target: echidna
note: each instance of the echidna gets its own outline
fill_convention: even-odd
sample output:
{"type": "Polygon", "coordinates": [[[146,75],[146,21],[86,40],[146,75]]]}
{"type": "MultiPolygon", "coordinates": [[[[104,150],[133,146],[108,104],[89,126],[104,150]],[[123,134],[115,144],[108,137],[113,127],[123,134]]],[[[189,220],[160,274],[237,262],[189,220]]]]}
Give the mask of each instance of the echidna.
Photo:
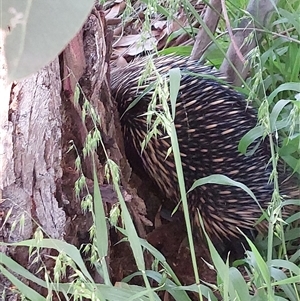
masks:
{"type": "MultiPolygon", "coordinates": [[[[138,87],[139,80],[145,72],[147,58],[137,60],[125,67],[112,72],[112,94],[116,101],[121,119],[121,124],[124,136],[126,154],[133,168],[142,165],[144,169],[166,197],[173,200],[180,201],[177,177],[173,155],[169,154],[170,140],[161,126],[160,134],[153,136],[142,151],[142,144],[151,125],[147,124],[147,111],[154,92],[146,90],[157,78],[157,71],[162,76],[167,76],[170,68],[180,68],[182,75],[176,106],[176,112],[175,123],[180,150],[185,183],[188,190],[196,180],[214,174],[223,174],[236,181],[243,183],[250,188],[260,203],[261,207],[266,209],[272,197],[273,187],[269,182],[271,168],[268,164],[270,156],[266,142],[255,143],[251,148],[257,147],[251,156],[245,156],[238,151],[238,144],[242,137],[257,124],[256,111],[248,105],[242,96],[227,85],[212,77],[220,78],[219,74],[210,68],[188,59],[171,56],[153,58],[156,70],[151,72],[142,87],[138,87]],[[141,95],[140,100],[128,110],[128,106],[141,95]]],[[[243,230],[252,228],[256,221],[262,214],[261,210],[255,201],[245,192],[237,187],[212,184],[208,184],[197,188],[188,195],[188,201],[195,218],[197,214],[197,208],[200,210],[206,229],[212,238],[222,241],[229,240],[240,235],[237,227],[243,230]]],[[[157,109],[161,107],[158,100],[157,109]]]]}

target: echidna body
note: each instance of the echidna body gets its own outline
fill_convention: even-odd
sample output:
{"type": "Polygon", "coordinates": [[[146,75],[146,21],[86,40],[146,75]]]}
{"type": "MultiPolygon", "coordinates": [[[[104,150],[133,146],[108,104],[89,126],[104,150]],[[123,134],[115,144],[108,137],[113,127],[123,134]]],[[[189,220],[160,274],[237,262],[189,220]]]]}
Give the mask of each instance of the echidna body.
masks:
{"type": "MultiPolygon", "coordinates": [[[[154,58],[156,71],[151,72],[143,86],[138,88],[138,82],[145,70],[147,59],[138,59],[124,68],[113,71],[112,76],[112,94],[117,103],[124,137],[127,156],[134,167],[140,164],[167,198],[180,201],[177,177],[173,154],[169,154],[171,141],[161,126],[160,134],[152,137],[143,150],[141,145],[152,125],[147,124],[147,112],[153,91],[143,94],[148,86],[156,80],[156,72],[165,77],[171,68],[180,68],[182,75],[176,106],[175,124],[178,138],[184,175],[185,184],[188,190],[196,180],[214,174],[221,174],[244,184],[250,188],[260,203],[262,208],[267,208],[272,196],[272,187],[269,183],[271,169],[268,165],[270,155],[265,143],[261,141],[252,146],[255,150],[251,156],[245,156],[238,151],[238,144],[242,137],[257,124],[256,111],[249,106],[241,95],[216,79],[208,79],[207,75],[219,77],[218,73],[209,68],[187,59],[170,56],[154,58]],[[141,95],[141,99],[131,108],[127,110],[130,104],[141,95]],[[191,73],[198,74],[194,77],[191,73]]],[[[237,228],[244,229],[250,229],[262,213],[257,203],[245,192],[238,187],[208,184],[197,188],[188,194],[188,201],[195,220],[197,215],[197,208],[200,210],[206,229],[212,238],[223,241],[241,235],[237,228]]]]}

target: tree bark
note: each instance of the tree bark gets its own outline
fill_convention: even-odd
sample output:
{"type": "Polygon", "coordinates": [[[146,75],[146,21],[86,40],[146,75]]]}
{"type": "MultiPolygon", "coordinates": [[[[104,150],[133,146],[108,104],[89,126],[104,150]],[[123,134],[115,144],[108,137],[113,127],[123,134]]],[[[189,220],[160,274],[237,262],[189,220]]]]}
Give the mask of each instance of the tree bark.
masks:
{"type": "MultiPolygon", "coordinates": [[[[0,228],[1,241],[11,243],[30,238],[39,225],[46,235],[53,238],[62,238],[64,234],[64,228],[66,219],[64,211],[60,208],[56,198],[56,182],[62,175],[62,170],[60,166],[61,158],[61,117],[60,113],[61,99],[60,95],[61,87],[61,80],[59,74],[59,64],[57,59],[32,76],[16,83],[10,84],[5,82],[6,67],[3,53],[1,53],[1,95],[2,107],[0,117],[0,143],[1,147],[0,160],[0,187],[2,194],[0,205],[0,209],[2,213],[2,224],[0,228]]],[[[0,251],[6,253],[24,266],[28,268],[28,257],[24,249],[2,246],[0,251]]],[[[0,282],[5,284],[5,280],[0,276],[0,282]]]]}
{"type": "MultiPolygon", "coordinates": [[[[104,167],[107,159],[101,146],[85,159],[82,151],[88,134],[93,132],[95,125],[87,114],[85,121],[82,117],[83,96],[87,98],[100,120],[98,124],[105,149],[105,154],[121,168],[123,186],[127,188],[131,170],[124,156],[123,140],[117,111],[110,94],[109,71],[110,49],[111,37],[106,29],[105,18],[100,7],[95,7],[83,28],[67,47],[61,56],[32,76],[10,85],[5,82],[5,63],[4,54],[0,52],[2,110],[0,110],[0,190],[1,194],[0,209],[3,213],[2,222],[0,226],[0,241],[11,243],[31,238],[38,227],[42,229],[47,237],[61,239],[78,246],[89,241],[89,230],[93,222],[91,216],[82,212],[80,201],[74,192],[75,181],[84,173],[91,193],[93,186],[93,167],[95,163],[100,186],[106,183],[104,167]],[[81,93],[79,104],[74,102],[75,90],[78,82],[81,93]],[[82,171],[76,169],[75,162],[78,154],[82,160],[82,171]],[[77,147],[70,151],[70,140],[77,147]]],[[[145,206],[141,199],[127,195],[126,199],[141,235],[145,236],[143,224],[148,222],[145,218],[145,206]]],[[[26,268],[29,268],[28,249],[1,246],[0,252],[5,253],[26,268]]],[[[101,189],[104,202],[115,202],[116,197],[105,184],[101,189]]],[[[10,284],[0,274],[0,283],[5,283],[7,288],[10,284]]],[[[102,282],[95,275],[95,281],[102,282]]],[[[34,266],[36,272],[39,267],[34,266]]],[[[0,49],[3,49],[3,40],[0,49]]],[[[0,297],[2,292],[0,287],[0,297]]]]}
{"type": "Polygon", "coordinates": [[[61,126],[60,109],[61,101],[60,94],[61,86],[58,59],[49,65],[30,77],[15,84],[11,88],[9,101],[5,100],[10,105],[5,107],[1,122],[4,135],[3,140],[8,141],[4,145],[4,151],[2,155],[1,179],[0,186],[3,191],[1,209],[5,212],[12,208],[11,214],[6,223],[11,225],[19,221],[20,217],[24,215],[25,224],[23,232],[7,228],[7,234],[3,240],[7,242],[13,242],[28,238],[32,235],[32,231],[37,227],[36,223],[40,225],[47,235],[54,238],[62,238],[64,232],[65,214],[59,207],[55,197],[56,187],[56,180],[61,177],[62,172],[60,167],[61,153],[61,126]]]}

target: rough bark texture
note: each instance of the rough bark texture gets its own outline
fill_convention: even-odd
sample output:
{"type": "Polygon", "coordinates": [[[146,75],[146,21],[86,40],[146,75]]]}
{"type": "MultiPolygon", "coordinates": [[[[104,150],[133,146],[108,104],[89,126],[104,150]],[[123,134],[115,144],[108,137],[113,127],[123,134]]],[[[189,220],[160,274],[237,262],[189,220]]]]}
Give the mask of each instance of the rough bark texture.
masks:
{"type": "MultiPolygon", "coordinates": [[[[2,197],[0,208],[3,213],[0,228],[0,242],[15,242],[30,238],[39,225],[47,237],[62,239],[77,246],[89,242],[89,230],[93,222],[91,216],[82,212],[80,200],[74,193],[74,183],[84,172],[89,190],[93,192],[93,164],[95,164],[103,200],[106,204],[116,202],[116,196],[107,183],[104,170],[107,158],[104,154],[121,167],[123,185],[127,190],[131,171],[127,161],[124,157],[123,142],[118,116],[114,103],[110,96],[109,67],[111,35],[107,32],[104,16],[100,7],[95,7],[83,28],[71,42],[60,57],[34,75],[10,86],[1,81],[4,93],[2,101],[4,108],[0,112],[0,137],[1,141],[0,166],[0,190],[2,197]],[[105,151],[100,147],[89,156],[84,159],[83,150],[88,134],[93,132],[95,125],[89,116],[82,120],[82,107],[85,96],[101,120],[96,126],[100,129],[105,151]],[[78,79],[81,93],[78,104],[74,102],[75,89],[78,79]],[[76,169],[75,160],[79,154],[82,161],[82,171],[76,169]],[[24,218],[23,231],[19,232],[18,220],[24,218]],[[70,140],[77,147],[70,151],[70,140]]],[[[150,223],[145,217],[146,211],[144,202],[134,194],[134,198],[122,190],[141,236],[145,237],[144,224],[150,223]]],[[[28,252],[26,248],[1,247],[0,252],[4,252],[25,267],[29,267],[28,252]]],[[[1,78],[5,77],[4,60],[1,64],[1,78]]],[[[0,282],[10,286],[9,282],[0,276],[0,282]]],[[[43,250],[41,255],[52,254],[49,250],[43,250]]],[[[50,274],[53,267],[53,262],[48,262],[50,274]]],[[[95,281],[102,281],[95,272],[95,281]]],[[[40,256],[44,263],[48,256],[40,256]]],[[[39,270],[38,263],[32,269],[39,270]]],[[[34,286],[41,293],[47,293],[34,286]]]]}
{"type": "MultiPolygon", "coordinates": [[[[80,175],[76,170],[74,162],[77,155],[72,152],[68,152],[70,140],[73,140],[80,155],[88,133],[92,128],[89,119],[86,124],[82,121],[80,105],[75,105],[73,101],[75,86],[82,74],[87,70],[88,86],[83,88],[86,95],[98,114],[105,117],[101,125],[106,133],[109,125],[112,132],[114,128],[107,73],[108,67],[106,52],[104,28],[103,24],[104,18],[95,10],[85,25],[86,35],[91,31],[97,39],[88,52],[84,54],[83,43],[82,31],[76,36],[66,48],[61,60],[57,59],[49,65],[30,77],[21,81],[6,89],[5,110],[1,112],[1,143],[5,148],[1,154],[0,187],[3,191],[3,201],[0,205],[5,223],[1,228],[1,240],[5,242],[15,242],[30,238],[38,226],[42,228],[47,237],[64,239],[79,246],[82,241],[77,237],[82,234],[85,239],[89,237],[88,232],[92,222],[89,215],[83,216],[79,201],[74,194],[74,184],[80,175]],[[24,230],[19,233],[19,227],[12,227],[24,216],[24,230]],[[90,60],[87,68],[85,68],[85,55],[90,60]],[[94,18],[98,23],[93,27],[90,20],[94,18]],[[101,110],[105,102],[109,108],[101,110]],[[102,104],[99,100],[100,95],[104,95],[102,104]],[[5,216],[12,210],[8,218],[5,216]],[[62,90],[62,81],[64,85],[62,90]]],[[[25,267],[29,267],[27,250],[2,247],[1,251],[6,253],[25,267]]],[[[92,189],[92,162],[90,157],[84,161],[83,169],[90,181],[88,186],[92,189]]],[[[94,157],[101,185],[104,178],[104,171],[95,152],[94,157]]]]}
{"type": "MultiPolygon", "coordinates": [[[[61,198],[69,200],[69,203],[63,206],[68,217],[65,240],[77,246],[89,242],[89,230],[93,222],[91,215],[82,213],[80,201],[74,194],[74,184],[82,172],[75,167],[75,159],[79,155],[82,160],[82,167],[91,195],[93,191],[93,164],[95,164],[102,197],[105,206],[108,212],[111,205],[117,201],[116,195],[109,184],[105,174],[104,167],[107,161],[106,155],[120,167],[123,187],[129,188],[127,184],[130,178],[131,170],[124,156],[123,141],[117,110],[110,94],[109,64],[110,60],[110,44],[112,40],[112,34],[106,27],[105,19],[100,7],[96,7],[91,13],[82,30],[72,42],[72,50],[68,46],[62,56],[62,69],[66,72],[63,76],[63,104],[62,108],[63,130],[63,159],[62,163],[63,173],[61,188],[61,198]],[[89,133],[93,133],[95,125],[89,115],[83,121],[82,116],[84,98],[87,99],[99,118],[98,127],[100,131],[105,150],[101,146],[89,156],[83,159],[83,148],[89,133]],[[85,67],[79,83],[80,95],[78,104],[73,101],[74,86],[68,78],[76,74],[78,75],[82,69],[77,60],[83,53],[85,67]],[[68,151],[71,139],[76,146],[76,150],[68,151]]],[[[144,225],[148,222],[145,218],[146,211],[144,202],[135,195],[127,194],[123,188],[123,193],[141,236],[145,237],[144,225]]],[[[96,271],[94,275],[96,282],[103,282],[96,271]]],[[[115,272],[118,268],[111,267],[112,277],[114,279],[115,272]]],[[[114,250],[110,250],[109,255],[114,254],[114,250]]],[[[80,197],[84,197],[85,190],[80,197]]],[[[123,253],[116,253],[119,257],[123,253]]],[[[109,261],[111,257],[106,259],[109,261]]]]}
{"type": "Polygon", "coordinates": [[[60,166],[61,154],[60,138],[61,140],[60,95],[61,85],[60,81],[58,59],[29,78],[19,82],[11,89],[10,112],[7,116],[12,126],[12,136],[13,146],[12,153],[13,160],[7,173],[13,175],[5,184],[3,191],[3,197],[6,201],[1,205],[8,209],[13,206],[13,213],[11,217],[16,221],[24,212],[26,222],[25,233],[12,232],[6,241],[17,241],[31,236],[32,228],[36,227],[32,219],[40,225],[47,235],[54,238],[63,238],[65,218],[64,212],[59,208],[55,197],[56,187],[55,182],[62,174],[60,166]]]}
{"type": "Polygon", "coordinates": [[[0,86],[1,104],[2,106],[0,112],[0,200],[2,200],[2,194],[3,188],[13,181],[14,177],[11,167],[12,157],[13,153],[12,134],[12,130],[13,128],[11,122],[9,122],[8,117],[10,95],[11,85],[7,82],[6,71],[7,73],[7,68],[3,50],[5,34],[5,32],[0,29],[0,86]]]}
{"type": "MultiPolygon", "coordinates": [[[[105,20],[101,14],[100,9],[95,8],[90,15],[83,28],[72,41],[62,54],[61,62],[63,73],[63,103],[62,108],[63,130],[62,142],[63,148],[63,158],[62,162],[63,174],[61,185],[61,189],[60,198],[64,204],[64,209],[68,217],[65,240],[79,247],[83,243],[89,243],[89,230],[93,222],[91,215],[83,213],[81,207],[81,200],[75,196],[74,189],[75,183],[83,172],[88,186],[89,193],[93,194],[93,164],[95,164],[100,186],[104,184],[104,166],[106,159],[102,151],[92,151],[90,155],[84,158],[83,151],[89,133],[93,133],[95,125],[89,116],[89,111],[84,121],[82,118],[82,114],[84,99],[85,97],[100,118],[101,126],[97,125],[101,130],[102,135],[108,132],[108,127],[111,126],[113,131],[111,138],[115,133],[115,126],[112,113],[113,107],[109,92],[109,79],[108,75],[109,61],[106,45],[107,41],[105,20]],[[79,84],[80,96],[77,104],[74,100],[75,85],[81,77],[79,84]],[[82,164],[82,170],[78,170],[75,165],[75,160],[79,154],[82,164]],[[69,152],[70,145],[71,140],[76,147],[69,152]],[[67,203],[63,202],[64,198],[70,201],[67,203]]],[[[114,140],[110,140],[111,144],[107,148],[108,155],[112,155],[110,149],[116,150],[116,154],[110,157],[118,163],[121,157],[119,149],[114,140]]],[[[102,282],[102,279],[97,278],[99,274],[95,273],[95,278],[97,282],[102,282]]],[[[88,192],[83,190],[81,197],[84,197],[88,192]]]]}
{"type": "MultiPolygon", "coordinates": [[[[61,123],[60,110],[61,100],[60,96],[61,84],[58,60],[55,60],[49,65],[30,77],[12,85],[2,99],[4,106],[1,111],[1,145],[3,149],[1,153],[0,187],[2,191],[2,200],[0,207],[3,215],[1,228],[1,241],[8,242],[15,242],[30,238],[39,224],[47,236],[54,238],[62,238],[64,234],[65,214],[59,206],[55,196],[56,190],[56,182],[63,174],[60,166],[61,156],[61,123]],[[24,227],[19,224],[21,219],[24,219],[24,227]]],[[[23,249],[2,247],[2,252],[6,253],[24,266],[28,266],[27,252],[23,249]]],[[[1,283],[6,280],[0,279],[1,283]]]]}

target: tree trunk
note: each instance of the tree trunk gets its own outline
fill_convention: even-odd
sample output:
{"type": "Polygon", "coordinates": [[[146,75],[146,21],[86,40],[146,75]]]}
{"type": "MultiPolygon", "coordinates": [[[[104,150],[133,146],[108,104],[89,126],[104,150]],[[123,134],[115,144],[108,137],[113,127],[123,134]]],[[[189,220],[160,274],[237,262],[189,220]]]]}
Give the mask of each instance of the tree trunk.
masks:
{"type": "MultiPolygon", "coordinates": [[[[0,137],[1,141],[0,164],[0,187],[2,194],[0,210],[4,212],[0,229],[1,241],[11,243],[31,238],[38,227],[42,229],[47,237],[63,239],[77,246],[87,242],[92,221],[91,216],[83,214],[80,201],[74,192],[74,184],[83,173],[91,192],[93,185],[93,164],[95,164],[100,186],[105,182],[104,166],[107,160],[101,147],[84,159],[83,150],[88,134],[93,131],[95,125],[88,115],[83,122],[82,115],[82,105],[86,97],[99,118],[99,126],[106,153],[121,168],[123,185],[127,186],[131,171],[123,155],[122,144],[122,137],[116,109],[110,95],[109,82],[109,67],[111,35],[106,31],[105,18],[98,6],[92,12],[83,28],[66,48],[62,55],[37,73],[24,80],[8,85],[5,81],[5,65],[3,52],[1,56],[1,62],[2,108],[0,112],[0,137]],[[78,82],[80,92],[79,103],[74,102],[75,89],[78,82]],[[82,161],[82,170],[78,170],[74,164],[78,155],[82,161]],[[70,152],[70,140],[75,146],[70,152]]],[[[23,248],[1,247],[0,252],[5,252],[23,266],[29,269],[28,251],[23,248]]],[[[140,221],[145,213],[144,203],[138,198],[130,199],[134,218],[141,232],[143,232],[143,227],[140,221]]],[[[102,191],[104,201],[116,200],[112,192],[105,186],[102,191]]],[[[0,282],[9,287],[9,282],[0,275],[0,282]]],[[[95,280],[101,283],[101,278],[95,280]]]]}
{"type": "Polygon", "coordinates": [[[0,186],[3,191],[2,209],[13,209],[7,221],[7,225],[19,222],[20,217],[24,215],[25,224],[24,231],[9,231],[14,229],[6,228],[5,241],[13,242],[30,237],[38,223],[48,236],[55,238],[62,238],[64,230],[65,218],[64,212],[59,207],[55,196],[57,179],[61,178],[62,172],[60,165],[61,157],[61,124],[60,109],[61,101],[60,94],[61,86],[58,60],[56,60],[36,74],[12,86],[10,93],[10,98],[4,111],[1,122],[4,141],[0,144],[5,146],[2,156],[2,165],[0,186]]]}
{"type": "MultiPolygon", "coordinates": [[[[60,95],[61,87],[58,58],[37,73],[24,80],[8,85],[2,76],[1,81],[4,92],[1,99],[2,105],[0,120],[1,140],[0,144],[2,149],[0,156],[0,188],[2,192],[2,201],[0,205],[0,209],[3,215],[1,229],[1,240],[5,242],[15,242],[30,238],[39,224],[47,236],[54,238],[62,238],[64,234],[64,228],[66,219],[64,211],[60,207],[55,196],[56,190],[56,181],[62,177],[62,170],[60,166],[61,158],[61,118],[60,113],[61,99],[60,95]]],[[[2,250],[26,267],[28,266],[27,252],[21,249],[10,248],[2,246],[2,250]]],[[[2,53],[1,52],[2,68],[2,74],[5,74],[5,67],[2,53]]],[[[0,279],[0,283],[4,283],[4,279],[0,279]]]]}

